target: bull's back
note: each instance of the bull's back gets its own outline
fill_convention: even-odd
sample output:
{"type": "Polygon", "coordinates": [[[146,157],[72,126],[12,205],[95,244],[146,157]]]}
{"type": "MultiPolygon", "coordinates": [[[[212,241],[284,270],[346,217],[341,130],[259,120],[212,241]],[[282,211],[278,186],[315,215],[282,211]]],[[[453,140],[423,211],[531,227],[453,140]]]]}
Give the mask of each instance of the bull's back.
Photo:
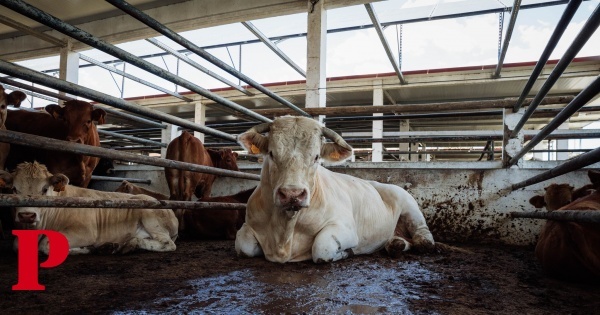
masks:
{"type": "MultiPolygon", "coordinates": [[[[558,221],[548,220],[542,229],[536,245],[535,254],[545,272],[551,275],[568,280],[590,281],[600,279],[600,224],[558,221]]],[[[595,210],[600,211],[600,193],[596,192],[577,200],[557,210],[595,210]]]]}

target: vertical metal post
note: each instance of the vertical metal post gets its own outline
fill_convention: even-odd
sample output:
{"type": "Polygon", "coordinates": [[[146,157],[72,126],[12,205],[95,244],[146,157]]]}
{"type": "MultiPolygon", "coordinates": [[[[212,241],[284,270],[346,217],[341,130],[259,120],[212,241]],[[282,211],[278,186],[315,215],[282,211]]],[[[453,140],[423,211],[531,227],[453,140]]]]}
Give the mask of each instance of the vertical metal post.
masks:
{"type": "Polygon", "coordinates": [[[515,0],[512,9],[511,16],[507,30],[504,40],[496,69],[493,75],[494,79],[499,77],[508,48],[512,35],[521,3],[521,0],[515,0]]]}

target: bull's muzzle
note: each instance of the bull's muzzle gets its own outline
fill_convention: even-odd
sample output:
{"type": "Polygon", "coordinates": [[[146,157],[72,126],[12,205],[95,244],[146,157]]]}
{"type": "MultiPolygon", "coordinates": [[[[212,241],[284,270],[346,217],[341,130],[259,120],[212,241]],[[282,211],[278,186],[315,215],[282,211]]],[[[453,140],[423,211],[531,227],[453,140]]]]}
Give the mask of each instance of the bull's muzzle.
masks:
{"type": "Polygon", "coordinates": [[[280,204],[284,209],[292,211],[297,211],[304,207],[308,207],[308,200],[307,198],[308,194],[306,188],[300,188],[292,187],[288,188],[282,187],[277,190],[277,197],[280,204]]]}
{"type": "Polygon", "coordinates": [[[36,220],[37,216],[36,213],[30,212],[19,212],[17,216],[18,218],[18,222],[24,224],[32,224],[37,221],[36,220]]]}

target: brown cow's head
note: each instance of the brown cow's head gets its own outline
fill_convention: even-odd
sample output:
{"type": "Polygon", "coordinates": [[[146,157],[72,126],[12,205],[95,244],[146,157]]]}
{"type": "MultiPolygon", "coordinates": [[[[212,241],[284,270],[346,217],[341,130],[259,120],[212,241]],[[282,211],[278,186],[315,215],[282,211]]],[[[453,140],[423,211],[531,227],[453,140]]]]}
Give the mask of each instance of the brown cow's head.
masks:
{"type": "Polygon", "coordinates": [[[211,149],[207,149],[208,152],[215,167],[230,170],[239,171],[237,164],[237,158],[238,154],[230,149],[215,150],[211,149]]]}
{"type": "Polygon", "coordinates": [[[572,202],[572,198],[573,192],[574,187],[568,184],[554,184],[554,183],[544,188],[546,193],[542,196],[534,196],[528,201],[537,208],[541,208],[545,206],[548,211],[553,211],[558,209],[572,202]]]}
{"type": "Polygon", "coordinates": [[[272,123],[261,124],[238,136],[238,142],[251,153],[265,155],[261,177],[261,186],[272,191],[273,204],[281,210],[297,211],[310,205],[311,196],[314,192],[316,173],[322,159],[331,162],[341,162],[352,156],[352,147],[345,142],[341,136],[311,118],[286,116],[275,119],[272,123]],[[323,138],[329,139],[334,142],[326,143],[323,138]],[[268,131],[268,136],[260,135],[268,131]]]}
{"type": "Polygon", "coordinates": [[[6,94],[3,86],[0,84],[0,126],[3,126],[6,121],[7,117],[7,111],[8,113],[7,106],[12,105],[15,107],[19,107],[21,103],[26,97],[24,93],[19,91],[15,91],[9,94],[6,94]]]}
{"type": "MultiPolygon", "coordinates": [[[[69,180],[64,174],[52,174],[47,170],[46,166],[35,162],[32,163],[26,162],[18,165],[12,175],[12,181],[13,191],[19,195],[42,196],[57,196],[60,192],[65,190],[69,180]]],[[[35,225],[43,214],[46,208],[34,207],[18,207],[15,219],[16,221],[24,224],[35,225]]]]}
{"type": "Polygon", "coordinates": [[[92,104],[82,101],[72,100],[65,102],[65,107],[61,107],[58,105],[49,105],[45,107],[46,111],[52,115],[55,119],[59,119],[64,121],[68,128],[68,134],[66,140],[82,144],[86,142],[89,132],[92,127],[93,121],[95,121],[99,124],[103,124],[106,113],[102,108],[95,108],[92,104]]]}

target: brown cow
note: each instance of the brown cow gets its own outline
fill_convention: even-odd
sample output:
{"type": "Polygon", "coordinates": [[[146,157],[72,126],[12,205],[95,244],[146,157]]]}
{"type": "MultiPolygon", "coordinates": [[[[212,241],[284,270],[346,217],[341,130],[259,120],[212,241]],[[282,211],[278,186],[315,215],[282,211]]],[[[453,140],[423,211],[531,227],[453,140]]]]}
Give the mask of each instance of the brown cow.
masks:
{"type": "MultiPolygon", "coordinates": [[[[224,209],[218,210],[214,210],[185,211],[184,216],[184,220],[186,223],[185,234],[191,238],[206,239],[221,239],[234,240],[237,232],[245,222],[246,210],[232,210],[224,209]]],[[[254,191],[256,187],[245,190],[233,195],[212,197],[202,199],[199,201],[208,202],[235,203],[246,203],[254,191]]]]}
{"type": "MultiPolygon", "coordinates": [[[[186,131],[183,131],[181,135],[170,142],[167,148],[166,157],[167,159],[232,170],[238,171],[237,162],[237,153],[233,152],[229,149],[219,150],[207,150],[204,146],[201,141],[186,131]]],[[[165,168],[165,173],[170,192],[170,200],[190,201],[194,193],[198,199],[204,199],[209,197],[212,189],[212,185],[217,175],[186,171],[169,168],[165,168]]],[[[183,210],[174,210],[180,222],[180,230],[184,230],[185,226],[183,219],[183,210]]]]}
{"type": "MultiPolygon", "coordinates": [[[[565,280],[578,281],[600,281],[600,224],[548,220],[542,229],[536,246],[535,253],[545,272],[552,276],[565,280]]],[[[566,203],[555,211],[568,210],[600,210],[600,190],[588,190],[591,194],[566,203]]],[[[556,205],[570,198],[570,191],[559,185],[547,186],[544,199],[551,204],[556,205]]],[[[587,173],[597,189],[597,173],[591,171],[587,173]]]]}
{"type": "Polygon", "coordinates": [[[149,189],[138,186],[131,183],[124,179],[122,183],[114,192],[119,192],[131,194],[136,195],[142,194],[150,196],[155,198],[158,200],[168,200],[170,196],[157,192],[153,191],[149,189]]]}
{"type": "MultiPolygon", "coordinates": [[[[99,138],[94,121],[100,124],[104,123],[105,111],[100,108],[95,108],[92,104],[82,101],[72,100],[65,102],[64,108],[54,104],[46,106],[47,113],[22,110],[11,112],[6,122],[7,129],[20,132],[95,146],[99,146],[99,138]]],[[[15,145],[7,162],[7,168],[12,169],[18,164],[25,161],[37,161],[47,166],[49,171],[53,173],[62,173],[71,179],[71,184],[83,187],[88,187],[92,172],[100,158],[68,153],[49,151],[15,145]]]]}
{"type": "MultiPolygon", "coordinates": [[[[15,91],[9,94],[6,94],[2,85],[0,85],[0,130],[6,130],[5,124],[8,114],[8,105],[12,105],[15,107],[19,107],[21,103],[26,97],[24,93],[19,91],[15,91]]],[[[10,150],[10,143],[0,143],[0,170],[4,170],[6,161],[10,150]]]]}

